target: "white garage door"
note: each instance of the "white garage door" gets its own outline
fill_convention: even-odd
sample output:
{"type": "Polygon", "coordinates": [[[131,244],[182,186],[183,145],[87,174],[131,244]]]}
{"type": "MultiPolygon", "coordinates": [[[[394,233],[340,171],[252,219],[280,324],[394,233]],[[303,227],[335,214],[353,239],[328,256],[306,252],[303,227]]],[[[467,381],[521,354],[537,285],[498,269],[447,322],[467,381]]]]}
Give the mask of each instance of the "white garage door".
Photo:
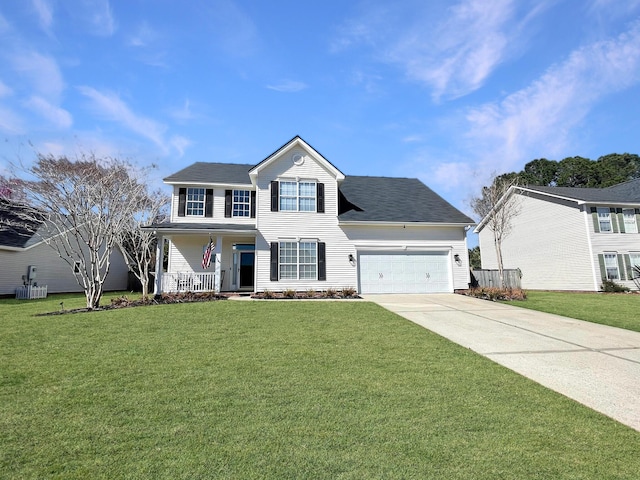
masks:
{"type": "Polygon", "coordinates": [[[443,293],[451,291],[450,270],[447,252],[421,252],[413,254],[403,253],[374,253],[360,254],[359,263],[360,292],[364,294],[369,293],[443,293]]]}

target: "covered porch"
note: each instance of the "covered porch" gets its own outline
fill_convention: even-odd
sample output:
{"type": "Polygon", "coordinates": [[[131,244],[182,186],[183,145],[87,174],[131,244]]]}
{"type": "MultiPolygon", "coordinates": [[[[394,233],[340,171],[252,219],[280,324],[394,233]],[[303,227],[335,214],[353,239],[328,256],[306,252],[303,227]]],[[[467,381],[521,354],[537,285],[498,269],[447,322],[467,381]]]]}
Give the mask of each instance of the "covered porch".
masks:
{"type": "Polygon", "coordinates": [[[156,273],[153,294],[194,292],[253,292],[255,283],[255,255],[256,231],[254,225],[218,225],[165,224],[156,225],[154,229],[158,240],[156,252],[156,273]],[[211,243],[210,260],[206,263],[205,252],[211,243]],[[163,269],[163,261],[166,257],[166,267],[163,269]]]}

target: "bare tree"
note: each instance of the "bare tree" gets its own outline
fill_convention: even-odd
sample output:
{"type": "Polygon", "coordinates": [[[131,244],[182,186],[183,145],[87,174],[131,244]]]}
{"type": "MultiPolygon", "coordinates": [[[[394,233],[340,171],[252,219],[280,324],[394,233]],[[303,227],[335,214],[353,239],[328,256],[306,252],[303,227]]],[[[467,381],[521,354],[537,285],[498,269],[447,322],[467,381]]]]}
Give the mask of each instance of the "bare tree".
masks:
{"type": "Polygon", "coordinates": [[[136,202],[137,210],[132,216],[130,225],[122,233],[119,240],[119,244],[129,269],[141,283],[143,297],[147,297],[149,293],[149,279],[150,267],[155,266],[156,237],[153,231],[141,228],[154,223],[159,223],[166,219],[168,213],[167,208],[170,200],[169,196],[158,190],[150,192],[145,189],[141,194],[141,198],[136,202]]]}
{"type": "Polygon", "coordinates": [[[516,196],[510,191],[518,185],[518,177],[514,175],[497,176],[494,171],[491,185],[483,187],[480,195],[471,199],[470,206],[477,215],[486,222],[486,228],[492,230],[500,283],[501,287],[505,289],[504,271],[502,249],[503,240],[510,234],[512,226],[512,220],[521,212],[516,196]]]}
{"type": "Polygon", "coordinates": [[[36,234],[58,254],[71,268],[79,285],[85,292],[87,309],[98,308],[103,291],[103,287],[111,265],[111,255],[120,243],[120,236],[131,224],[131,218],[139,209],[139,202],[147,188],[138,179],[130,163],[112,158],[98,158],[92,154],[82,154],[72,161],[68,157],[38,154],[34,166],[24,169],[29,178],[20,181],[25,193],[26,208],[21,209],[25,224],[38,224],[36,234]]]}

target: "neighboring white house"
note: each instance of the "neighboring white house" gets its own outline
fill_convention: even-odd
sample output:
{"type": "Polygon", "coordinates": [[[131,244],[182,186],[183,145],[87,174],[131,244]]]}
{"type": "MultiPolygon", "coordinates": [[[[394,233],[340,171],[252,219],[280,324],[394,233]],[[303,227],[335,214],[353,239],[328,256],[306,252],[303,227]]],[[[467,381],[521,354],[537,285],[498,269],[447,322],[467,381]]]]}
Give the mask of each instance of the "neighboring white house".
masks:
{"type": "Polygon", "coordinates": [[[164,179],[173,189],[170,222],[149,226],[156,231],[159,249],[166,239],[169,244],[168,269],[156,277],[156,293],[175,291],[246,291],[250,292],[294,290],[298,291],[355,288],[361,293],[405,292],[410,293],[446,292],[468,288],[469,274],[466,231],[474,222],[416,179],[381,177],[346,176],[300,137],[295,137],[258,164],[196,163],[164,179]],[[211,265],[204,270],[201,262],[210,239],[214,246],[211,265]]]}
{"type": "MultiPolygon", "coordinates": [[[[15,209],[21,208],[9,200],[0,199],[0,295],[15,295],[16,289],[28,283],[37,286],[47,286],[47,293],[56,293],[79,292],[83,291],[76,280],[71,268],[41,237],[37,232],[33,233],[33,228],[21,226],[24,221],[19,219],[15,209]]],[[[122,255],[118,249],[112,254],[110,271],[104,285],[105,291],[126,290],[128,281],[128,269],[122,255]]]]}
{"type": "MultiPolygon", "coordinates": [[[[523,187],[512,187],[505,195],[516,195],[520,212],[512,219],[512,231],[504,240],[502,246],[504,269],[520,268],[522,274],[522,287],[526,289],[597,291],[601,289],[603,279],[608,279],[630,288],[634,288],[632,265],[640,265],[640,178],[607,188],[581,188],[533,186],[523,187]]],[[[475,231],[479,234],[482,268],[491,269],[498,268],[492,233],[485,217],[478,225],[475,231]]]]}

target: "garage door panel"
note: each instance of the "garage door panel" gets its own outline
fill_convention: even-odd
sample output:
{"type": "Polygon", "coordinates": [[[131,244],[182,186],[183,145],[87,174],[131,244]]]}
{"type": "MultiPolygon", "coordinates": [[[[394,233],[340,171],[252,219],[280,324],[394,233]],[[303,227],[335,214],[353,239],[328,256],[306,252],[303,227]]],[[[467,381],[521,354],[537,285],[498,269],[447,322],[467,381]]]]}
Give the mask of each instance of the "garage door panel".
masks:
{"type": "Polygon", "coordinates": [[[427,293],[450,292],[450,278],[449,257],[447,252],[430,252],[410,254],[405,253],[389,254],[378,254],[374,253],[360,254],[359,259],[359,276],[361,293],[427,293]]]}

